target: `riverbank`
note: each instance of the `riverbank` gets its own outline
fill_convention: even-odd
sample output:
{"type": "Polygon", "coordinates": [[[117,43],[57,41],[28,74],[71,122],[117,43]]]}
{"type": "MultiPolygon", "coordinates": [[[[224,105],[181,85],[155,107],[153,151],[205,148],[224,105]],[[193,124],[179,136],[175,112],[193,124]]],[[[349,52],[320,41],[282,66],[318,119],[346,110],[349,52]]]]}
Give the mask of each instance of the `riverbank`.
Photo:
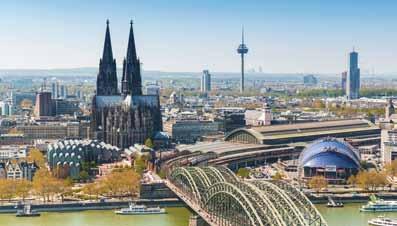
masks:
{"type": "MultiPolygon", "coordinates": [[[[328,201],[328,196],[330,196],[335,200],[342,201],[340,202],[347,203],[364,203],[368,202],[370,197],[371,193],[366,193],[368,194],[342,194],[344,195],[336,194],[318,194],[320,195],[312,194],[306,194],[307,196],[313,204],[326,204],[328,201]]],[[[379,198],[386,200],[397,200],[397,194],[395,193],[391,194],[385,193],[375,193],[375,195],[379,198]]]]}
{"type": "MultiPolygon", "coordinates": [[[[74,211],[97,210],[109,210],[123,208],[128,207],[130,201],[98,201],[96,202],[75,202],[53,203],[35,204],[31,204],[32,208],[33,209],[39,212],[63,212],[74,211]]],[[[173,207],[186,207],[186,205],[178,199],[155,199],[151,200],[143,199],[133,201],[138,204],[142,204],[150,206],[173,207]]],[[[22,209],[22,205],[14,204],[9,204],[0,206],[0,213],[16,213],[18,209],[22,209]]]]}

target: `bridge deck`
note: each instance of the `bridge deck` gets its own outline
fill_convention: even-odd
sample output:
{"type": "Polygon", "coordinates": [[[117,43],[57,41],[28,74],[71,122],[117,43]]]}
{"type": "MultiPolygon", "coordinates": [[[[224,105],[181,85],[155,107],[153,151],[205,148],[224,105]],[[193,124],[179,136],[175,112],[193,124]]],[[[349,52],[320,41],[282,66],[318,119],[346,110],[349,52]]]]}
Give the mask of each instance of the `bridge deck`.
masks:
{"type": "Polygon", "coordinates": [[[182,200],[193,210],[209,225],[212,226],[219,226],[211,219],[213,218],[211,214],[210,214],[204,210],[198,205],[196,204],[195,200],[193,200],[183,194],[182,191],[170,182],[167,180],[165,180],[165,182],[166,186],[170,189],[182,200]]]}

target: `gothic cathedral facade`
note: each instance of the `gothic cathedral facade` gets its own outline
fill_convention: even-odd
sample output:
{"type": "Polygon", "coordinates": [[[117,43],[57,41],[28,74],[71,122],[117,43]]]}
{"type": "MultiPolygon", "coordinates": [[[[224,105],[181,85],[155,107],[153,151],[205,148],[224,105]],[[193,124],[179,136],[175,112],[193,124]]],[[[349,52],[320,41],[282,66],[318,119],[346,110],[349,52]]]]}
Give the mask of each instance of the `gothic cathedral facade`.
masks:
{"type": "Polygon", "coordinates": [[[121,148],[127,148],[137,143],[142,144],[146,139],[151,138],[157,133],[162,131],[162,121],[159,96],[155,95],[142,95],[142,82],[140,66],[140,62],[136,52],[132,21],[131,24],[126,57],[124,58],[123,65],[121,85],[121,92],[119,92],[117,74],[116,61],[113,57],[109,26],[108,20],[107,25],[102,59],[100,59],[96,85],[96,93],[93,98],[92,104],[91,133],[94,138],[121,148]]]}

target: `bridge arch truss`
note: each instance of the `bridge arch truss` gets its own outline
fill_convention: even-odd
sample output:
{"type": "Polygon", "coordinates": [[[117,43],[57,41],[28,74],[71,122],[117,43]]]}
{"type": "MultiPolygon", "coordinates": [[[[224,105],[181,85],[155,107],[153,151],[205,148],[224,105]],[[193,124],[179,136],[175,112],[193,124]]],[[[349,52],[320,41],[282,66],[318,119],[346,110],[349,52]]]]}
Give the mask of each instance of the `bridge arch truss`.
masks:
{"type": "Polygon", "coordinates": [[[242,225],[259,226],[327,226],[327,224],[321,215],[314,206],[303,193],[288,183],[281,181],[245,181],[241,180],[231,171],[227,167],[213,166],[207,167],[181,167],[174,169],[168,177],[168,180],[177,187],[182,190],[183,195],[196,203],[200,207],[200,211],[204,211],[211,214],[211,221],[220,226],[238,226],[242,225]]]}

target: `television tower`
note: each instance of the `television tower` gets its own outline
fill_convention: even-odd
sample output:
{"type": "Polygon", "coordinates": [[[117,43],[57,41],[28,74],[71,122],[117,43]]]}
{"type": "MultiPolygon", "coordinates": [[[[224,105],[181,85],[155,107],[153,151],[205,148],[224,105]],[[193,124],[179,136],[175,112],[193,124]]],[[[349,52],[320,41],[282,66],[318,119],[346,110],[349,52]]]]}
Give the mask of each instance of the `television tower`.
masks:
{"type": "Polygon", "coordinates": [[[242,42],[239,46],[237,50],[238,54],[242,55],[241,56],[241,80],[240,89],[240,93],[243,93],[244,91],[244,55],[248,53],[248,49],[244,42],[244,26],[242,29],[242,42]]]}

